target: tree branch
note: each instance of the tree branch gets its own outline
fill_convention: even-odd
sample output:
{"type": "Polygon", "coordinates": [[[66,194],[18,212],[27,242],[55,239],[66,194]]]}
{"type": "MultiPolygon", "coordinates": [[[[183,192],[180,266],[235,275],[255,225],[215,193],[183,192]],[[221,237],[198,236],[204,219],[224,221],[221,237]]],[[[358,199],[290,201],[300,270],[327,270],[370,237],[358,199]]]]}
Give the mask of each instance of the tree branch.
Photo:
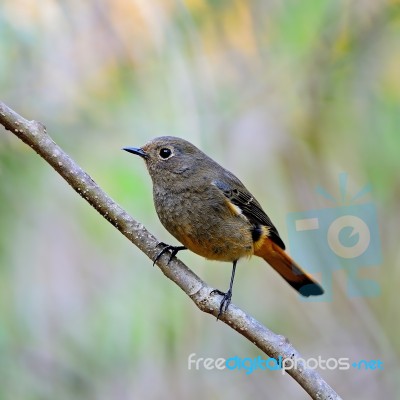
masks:
{"type": "MultiPolygon", "coordinates": [[[[45,126],[39,122],[26,120],[0,101],[0,123],[24,142],[31,147],[57,171],[70,185],[73,189],[135,245],[152,260],[160,250],[156,248],[158,241],[143,225],[135,220],[116,203],[47,135],[45,126]]],[[[313,399],[324,400],[339,400],[340,398],[335,392],[319,375],[316,371],[306,368],[299,354],[284,336],[275,334],[242,310],[231,304],[226,312],[219,319],[252,342],[269,357],[297,360],[297,368],[286,370],[304,389],[313,399]]],[[[167,253],[161,257],[157,264],[163,273],[180,287],[192,300],[201,311],[217,316],[222,296],[209,294],[213,290],[184,264],[174,257],[168,265],[166,263],[169,257],[167,253]]]]}

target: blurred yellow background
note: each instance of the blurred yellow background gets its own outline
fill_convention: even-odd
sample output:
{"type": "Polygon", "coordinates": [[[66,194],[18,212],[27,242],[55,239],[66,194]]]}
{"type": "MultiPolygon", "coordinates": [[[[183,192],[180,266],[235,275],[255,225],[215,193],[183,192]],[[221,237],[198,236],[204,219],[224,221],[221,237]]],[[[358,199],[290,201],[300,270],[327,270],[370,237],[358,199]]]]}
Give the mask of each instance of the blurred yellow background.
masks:
{"type": "MultiPolygon", "coordinates": [[[[346,274],[342,271],[334,272],[333,301],[306,303],[260,259],[240,261],[232,301],[277,333],[286,336],[305,357],[381,359],[385,370],[319,371],[329,384],[345,399],[400,398],[398,374],[400,345],[397,291],[400,280],[398,242],[400,183],[400,1],[238,0],[112,0],[3,0],[0,12],[0,89],[2,100],[26,118],[39,120],[45,124],[50,135],[119,203],[162,241],[176,244],[157,219],[152,202],[151,183],[142,161],[119,150],[124,146],[140,146],[155,136],[174,135],[191,141],[239,177],[257,197],[287,243],[286,214],[327,206],[314,190],[318,184],[337,194],[338,174],[347,171],[351,195],[368,182],[373,186],[369,199],[377,205],[384,263],[364,273],[380,282],[381,296],[372,298],[350,298],[346,292],[346,274]]],[[[256,357],[262,353],[234,331],[197,310],[190,300],[145,257],[71,190],[49,166],[9,132],[0,131],[0,399],[186,399],[309,398],[296,382],[279,372],[256,371],[247,376],[244,371],[188,370],[188,356],[193,352],[199,357],[256,357]]],[[[208,261],[186,251],[179,256],[212,286],[225,291],[229,282],[231,265],[208,261]]]]}

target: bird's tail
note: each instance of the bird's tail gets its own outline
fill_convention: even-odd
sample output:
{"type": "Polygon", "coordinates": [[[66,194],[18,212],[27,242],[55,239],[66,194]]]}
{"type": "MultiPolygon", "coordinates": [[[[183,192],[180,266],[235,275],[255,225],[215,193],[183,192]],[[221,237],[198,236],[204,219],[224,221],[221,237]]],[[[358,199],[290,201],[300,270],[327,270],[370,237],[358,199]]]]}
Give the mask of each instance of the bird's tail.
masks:
{"type": "Polygon", "coordinates": [[[261,257],[271,265],[289,284],[301,294],[306,297],[321,295],[325,292],[320,285],[298,265],[291,259],[287,253],[269,238],[265,238],[261,246],[256,249],[254,254],[261,257]]]}

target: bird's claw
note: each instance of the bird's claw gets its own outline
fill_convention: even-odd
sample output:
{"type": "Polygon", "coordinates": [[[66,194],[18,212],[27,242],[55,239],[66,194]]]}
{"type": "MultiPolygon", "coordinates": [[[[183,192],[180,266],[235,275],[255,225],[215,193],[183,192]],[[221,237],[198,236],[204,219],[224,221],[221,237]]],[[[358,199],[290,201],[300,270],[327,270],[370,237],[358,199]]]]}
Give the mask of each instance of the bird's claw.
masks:
{"type": "Polygon", "coordinates": [[[159,246],[163,246],[162,250],[157,254],[153,261],[153,267],[155,264],[160,258],[164,253],[171,250],[171,253],[168,260],[167,265],[168,265],[172,258],[180,251],[186,249],[186,247],[184,246],[175,246],[169,245],[163,242],[160,242],[156,245],[159,246]]]}
{"type": "Polygon", "coordinates": [[[213,295],[214,294],[218,294],[222,296],[224,296],[223,297],[220,304],[218,316],[217,314],[217,321],[223,313],[227,310],[231,302],[232,295],[232,291],[230,290],[229,289],[226,293],[221,291],[217,289],[215,289],[209,294],[213,295]]]}

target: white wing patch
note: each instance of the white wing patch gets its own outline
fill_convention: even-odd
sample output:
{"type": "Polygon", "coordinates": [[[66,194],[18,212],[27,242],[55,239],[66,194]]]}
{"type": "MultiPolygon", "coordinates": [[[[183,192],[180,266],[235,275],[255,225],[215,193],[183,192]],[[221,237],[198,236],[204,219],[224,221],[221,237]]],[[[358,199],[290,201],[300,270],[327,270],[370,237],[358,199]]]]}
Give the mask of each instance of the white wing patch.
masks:
{"type": "Polygon", "coordinates": [[[238,206],[234,204],[228,200],[227,199],[227,204],[230,209],[234,215],[236,215],[242,218],[247,221],[248,221],[248,219],[243,213],[242,209],[238,206]]]}

